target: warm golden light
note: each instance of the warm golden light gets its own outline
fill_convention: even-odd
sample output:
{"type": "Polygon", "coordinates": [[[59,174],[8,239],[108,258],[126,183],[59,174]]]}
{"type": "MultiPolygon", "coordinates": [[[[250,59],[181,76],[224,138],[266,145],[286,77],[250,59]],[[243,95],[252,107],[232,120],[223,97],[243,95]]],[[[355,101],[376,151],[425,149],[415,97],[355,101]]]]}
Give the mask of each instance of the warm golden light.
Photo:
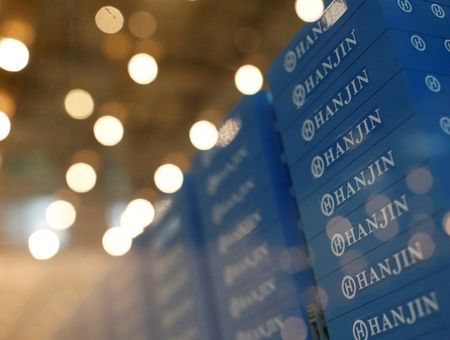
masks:
{"type": "Polygon", "coordinates": [[[62,200],[58,200],[53,202],[47,207],[46,212],[46,220],[49,226],[57,230],[63,230],[68,228],[72,226],[76,219],[76,211],[73,205],[66,201],[62,200]]]}
{"type": "Polygon", "coordinates": [[[11,123],[9,118],[7,114],[3,112],[0,111],[0,141],[6,139],[8,136],[10,132],[11,128],[11,123]]]}
{"type": "Polygon", "coordinates": [[[97,11],[95,18],[95,22],[98,28],[103,32],[109,34],[113,34],[118,32],[122,29],[124,22],[124,18],[120,10],[112,6],[104,6],[97,11]]]}
{"type": "Polygon", "coordinates": [[[9,19],[2,22],[0,29],[0,35],[4,37],[13,38],[18,40],[22,42],[26,45],[32,44],[34,39],[35,34],[33,26],[28,22],[16,19],[9,19]]]}
{"type": "Polygon", "coordinates": [[[59,250],[60,245],[60,241],[58,235],[53,231],[46,229],[41,229],[31,234],[28,240],[29,251],[34,258],[38,260],[46,260],[51,258],[57,254],[59,250]]]}
{"type": "Polygon", "coordinates": [[[235,75],[235,84],[237,88],[242,94],[247,95],[252,95],[258,92],[262,88],[263,84],[263,76],[260,70],[256,67],[252,65],[245,65],[240,67],[237,71],[235,75]]]}
{"type": "Polygon", "coordinates": [[[143,38],[148,38],[154,34],[156,30],[157,26],[156,20],[150,13],[143,11],[137,11],[131,15],[128,23],[129,28],[131,32],[135,37],[145,39],[143,38]]]}
{"type": "Polygon", "coordinates": [[[180,168],[175,165],[171,164],[164,164],[157,169],[154,175],[154,180],[156,185],[158,189],[164,193],[174,193],[179,190],[182,186],[184,177],[182,172],[180,168]]]}
{"type": "Polygon", "coordinates": [[[94,108],[94,102],[92,97],[87,91],[80,89],[73,89],[67,93],[64,103],[66,111],[68,115],[75,119],[82,120],[80,119],[85,119],[92,115],[94,108]]]}
{"type": "Polygon", "coordinates": [[[107,146],[113,146],[117,144],[122,140],[124,132],[123,126],[121,122],[118,118],[111,116],[103,116],[96,121],[94,125],[94,134],[97,141],[101,144],[107,146]]]}
{"type": "Polygon", "coordinates": [[[141,53],[133,56],[130,60],[128,64],[128,72],[133,81],[141,85],[149,84],[155,80],[157,76],[158,72],[158,66],[155,59],[151,56],[145,53],[141,53]]]}
{"type": "Polygon", "coordinates": [[[26,67],[28,63],[29,59],[29,52],[27,46],[22,42],[18,40],[10,38],[0,38],[0,68],[10,72],[16,72],[20,71],[26,67]]]}
{"type": "Polygon", "coordinates": [[[190,140],[194,147],[200,150],[208,150],[212,148],[216,145],[218,138],[218,133],[217,129],[214,124],[205,120],[195,122],[192,126],[189,133],[190,140]]]}
{"type": "Polygon", "coordinates": [[[102,239],[102,244],[104,249],[109,255],[114,256],[121,256],[126,254],[131,248],[132,244],[132,240],[128,232],[126,232],[123,228],[119,227],[112,227],[105,232],[102,239]]]}
{"type": "Polygon", "coordinates": [[[0,90],[0,111],[1,111],[7,114],[10,118],[14,116],[16,108],[16,104],[11,94],[4,90],[0,90]]]}
{"type": "Polygon", "coordinates": [[[323,0],[297,0],[295,4],[295,10],[299,18],[305,22],[312,22],[316,21],[322,17],[324,10],[324,5],[323,0]]]}
{"type": "Polygon", "coordinates": [[[84,163],[76,163],[71,166],[68,170],[66,174],[66,181],[69,187],[74,191],[80,193],[85,193],[91,190],[95,186],[96,182],[96,177],[97,179],[96,173],[92,166],[88,164],[84,163]]]}
{"type": "Polygon", "coordinates": [[[122,215],[121,220],[121,226],[124,227],[136,226],[141,227],[146,227],[151,224],[153,220],[155,215],[155,211],[153,205],[148,201],[144,199],[139,198],[134,200],[130,202],[122,215]]]}

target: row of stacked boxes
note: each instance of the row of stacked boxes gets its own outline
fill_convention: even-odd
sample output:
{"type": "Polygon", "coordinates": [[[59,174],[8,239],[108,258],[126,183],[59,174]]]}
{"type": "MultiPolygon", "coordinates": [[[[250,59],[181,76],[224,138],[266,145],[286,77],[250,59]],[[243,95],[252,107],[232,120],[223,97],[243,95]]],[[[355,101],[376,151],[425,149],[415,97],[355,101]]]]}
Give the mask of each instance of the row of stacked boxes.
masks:
{"type": "MultiPolygon", "coordinates": [[[[305,239],[298,227],[298,215],[294,200],[289,191],[290,183],[288,172],[281,159],[281,146],[279,135],[275,132],[273,110],[267,93],[261,92],[256,95],[245,98],[234,108],[219,130],[219,143],[213,150],[198,154],[194,162],[194,170],[198,200],[203,222],[206,249],[205,256],[208,260],[221,334],[224,339],[312,339],[312,333],[308,326],[307,305],[316,306],[313,276],[309,265],[305,239]]],[[[316,337],[325,330],[315,327],[316,337]]]]}
{"type": "MultiPolygon", "coordinates": [[[[142,291],[135,289],[134,295],[146,298],[127,305],[111,324],[109,338],[162,339],[182,340],[207,339],[241,340],[342,339],[364,340],[381,336],[387,339],[430,338],[447,339],[449,331],[450,300],[446,299],[446,283],[450,278],[450,188],[446,174],[450,159],[450,0],[335,0],[326,2],[327,8],[319,21],[306,25],[274,62],[268,73],[271,91],[245,97],[228,115],[219,129],[219,141],[213,149],[194,155],[192,174],[187,175],[181,191],[161,199],[152,227],[138,239],[132,261],[139,261],[142,291]],[[131,315],[145,314],[144,318],[121,326],[119,319],[125,319],[131,315]]],[[[119,289],[109,294],[125,299],[119,289]]]]}
{"type": "Polygon", "coordinates": [[[313,262],[313,268],[331,338],[360,340],[382,335],[387,339],[420,337],[432,330],[446,327],[449,303],[441,280],[445,280],[450,262],[449,245],[449,205],[450,191],[445,172],[450,164],[450,114],[449,110],[450,86],[450,9],[445,1],[436,2],[417,0],[336,1],[328,7],[321,21],[303,30],[275,62],[269,74],[277,119],[280,128],[304,230],[313,262]]]}

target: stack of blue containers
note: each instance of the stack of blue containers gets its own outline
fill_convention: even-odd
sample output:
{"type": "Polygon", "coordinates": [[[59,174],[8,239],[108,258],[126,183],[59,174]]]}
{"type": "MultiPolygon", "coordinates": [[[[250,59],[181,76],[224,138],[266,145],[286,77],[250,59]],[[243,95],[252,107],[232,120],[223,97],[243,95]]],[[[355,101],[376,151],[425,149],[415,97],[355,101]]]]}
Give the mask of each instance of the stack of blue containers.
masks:
{"type": "Polygon", "coordinates": [[[448,335],[450,302],[446,295],[446,283],[450,278],[450,187],[447,174],[450,162],[450,1],[444,0],[434,2],[419,0],[335,0],[330,4],[321,20],[306,26],[274,63],[269,73],[277,120],[280,129],[304,230],[312,258],[313,268],[331,338],[363,340],[380,336],[386,339],[448,335]]]}
{"type": "Polygon", "coordinates": [[[197,208],[193,190],[191,178],[186,175],[182,189],[175,194],[163,198],[158,205],[152,228],[139,239],[141,251],[145,252],[146,280],[152,310],[149,314],[149,322],[152,326],[148,334],[157,339],[188,340],[209,340],[218,338],[215,317],[215,310],[211,303],[206,265],[202,253],[202,237],[197,214],[197,208]]]}
{"type": "Polygon", "coordinates": [[[287,170],[281,159],[281,142],[274,128],[274,116],[267,93],[263,92],[245,98],[230,113],[219,130],[219,141],[215,149],[195,155],[194,170],[206,245],[206,254],[210,270],[222,338],[239,340],[262,339],[315,339],[325,332],[315,312],[317,304],[313,278],[308,259],[305,240],[298,227],[298,215],[294,200],[290,194],[290,182],[287,170]]]}

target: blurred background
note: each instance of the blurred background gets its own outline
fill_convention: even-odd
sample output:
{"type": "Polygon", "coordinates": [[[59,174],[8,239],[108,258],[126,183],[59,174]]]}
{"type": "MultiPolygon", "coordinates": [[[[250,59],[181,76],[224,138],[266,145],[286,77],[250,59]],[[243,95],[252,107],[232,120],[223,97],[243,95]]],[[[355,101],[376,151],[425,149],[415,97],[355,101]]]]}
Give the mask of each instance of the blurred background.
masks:
{"type": "Polygon", "coordinates": [[[189,171],[191,155],[198,150],[211,148],[217,141],[217,126],[243,94],[252,94],[265,85],[263,75],[270,63],[301,27],[302,22],[297,13],[299,4],[292,0],[263,1],[259,0],[129,0],[125,1],[27,0],[0,0],[0,280],[0,339],[50,339],[114,263],[132,247],[132,240],[151,224],[158,199],[162,194],[176,191],[182,183],[182,171],[189,171]]]}

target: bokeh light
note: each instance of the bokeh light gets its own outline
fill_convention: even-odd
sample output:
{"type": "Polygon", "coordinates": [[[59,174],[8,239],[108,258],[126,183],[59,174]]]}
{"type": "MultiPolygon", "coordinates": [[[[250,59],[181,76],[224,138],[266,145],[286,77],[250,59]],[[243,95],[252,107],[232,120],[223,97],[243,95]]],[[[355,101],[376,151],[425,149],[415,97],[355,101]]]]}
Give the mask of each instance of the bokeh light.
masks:
{"type": "Polygon", "coordinates": [[[32,233],[28,240],[29,251],[34,258],[38,260],[45,260],[49,259],[53,257],[58,253],[60,246],[60,241],[58,235],[53,231],[46,229],[42,229],[32,233]]]}
{"type": "Polygon", "coordinates": [[[247,95],[252,95],[256,93],[261,90],[264,81],[263,76],[260,70],[256,66],[250,65],[245,65],[240,67],[237,71],[235,75],[235,84],[237,88],[242,94],[247,95]]]}
{"type": "Polygon", "coordinates": [[[113,34],[118,32],[122,29],[124,22],[124,18],[120,10],[112,6],[104,6],[98,10],[95,16],[95,22],[98,28],[103,32],[109,34],[113,34]]]}
{"type": "Polygon", "coordinates": [[[208,150],[212,148],[216,145],[218,138],[218,133],[217,129],[214,124],[205,120],[195,122],[192,126],[189,133],[190,140],[194,147],[200,150],[208,150]]]}
{"type": "Polygon", "coordinates": [[[158,66],[155,59],[151,56],[145,53],[140,53],[133,56],[130,60],[128,64],[128,72],[133,81],[141,85],[145,85],[149,84],[155,80],[157,76],[158,72],[158,66]]]}
{"type": "Polygon", "coordinates": [[[154,34],[157,28],[157,24],[155,18],[149,13],[145,11],[137,11],[131,15],[128,24],[129,28],[131,32],[135,37],[145,39],[143,38],[148,38],[154,34]]]}
{"type": "Polygon", "coordinates": [[[324,10],[324,5],[323,0],[296,0],[295,6],[295,10],[299,18],[305,22],[312,22],[316,21],[322,17],[324,10]]]}
{"type": "Polygon", "coordinates": [[[418,167],[408,173],[406,179],[406,183],[409,189],[413,192],[417,194],[422,194],[422,195],[427,193],[432,189],[434,180],[432,173],[428,169],[424,167],[418,167]]]}
{"type": "Polygon", "coordinates": [[[11,123],[9,118],[7,114],[1,111],[0,112],[0,141],[3,140],[8,137],[9,134],[11,129],[11,123]]]}
{"type": "Polygon", "coordinates": [[[20,71],[26,67],[28,63],[29,59],[29,52],[27,46],[22,42],[18,40],[10,38],[0,38],[0,68],[10,72],[16,72],[20,71]]]}
{"type": "Polygon", "coordinates": [[[76,211],[73,205],[66,201],[62,200],[58,200],[53,202],[47,207],[46,212],[46,220],[49,226],[57,230],[63,230],[68,228],[72,226],[76,219],[76,211]]]}
{"type": "Polygon", "coordinates": [[[442,225],[445,232],[450,236],[450,212],[444,216],[444,217],[442,221],[442,225]]]}
{"type": "Polygon", "coordinates": [[[91,95],[86,91],[82,89],[74,89],[69,91],[65,97],[64,105],[65,109],[69,116],[73,118],[78,120],[85,119],[92,115],[94,108],[94,101],[91,95]]]}
{"type": "Polygon", "coordinates": [[[155,211],[153,205],[148,201],[144,199],[140,198],[134,200],[130,202],[122,215],[121,220],[121,226],[125,228],[128,227],[135,226],[143,228],[151,224],[153,220],[155,215],[155,211]]]}
{"type": "Polygon", "coordinates": [[[101,144],[107,146],[113,146],[117,144],[122,140],[124,132],[123,126],[121,122],[118,118],[111,116],[103,116],[96,121],[94,125],[94,134],[97,141],[101,144]]]}
{"type": "Polygon", "coordinates": [[[71,165],[66,174],[66,181],[69,187],[74,191],[80,193],[85,193],[91,190],[95,186],[97,177],[94,168],[88,164],[84,163],[78,163],[71,165]]]}
{"type": "Polygon", "coordinates": [[[124,255],[131,249],[132,243],[132,239],[128,233],[123,228],[119,227],[112,227],[105,232],[102,239],[102,244],[104,249],[109,255],[114,256],[120,256],[124,255]]]}
{"type": "Polygon", "coordinates": [[[179,190],[182,186],[184,177],[182,172],[180,168],[175,165],[171,164],[164,164],[159,167],[156,171],[154,175],[154,180],[156,185],[158,189],[164,193],[174,193],[179,190]]]}

